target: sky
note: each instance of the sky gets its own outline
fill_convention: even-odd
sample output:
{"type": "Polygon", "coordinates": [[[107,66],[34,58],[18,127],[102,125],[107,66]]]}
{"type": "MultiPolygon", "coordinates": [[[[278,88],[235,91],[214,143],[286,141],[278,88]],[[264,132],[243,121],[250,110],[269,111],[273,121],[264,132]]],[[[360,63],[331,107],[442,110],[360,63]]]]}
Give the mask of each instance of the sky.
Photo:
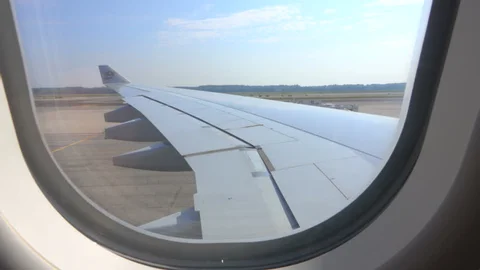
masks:
{"type": "Polygon", "coordinates": [[[418,31],[424,2],[420,0],[275,0],[246,0],[238,1],[208,0],[128,0],[86,0],[82,1],[56,0],[14,0],[14,8],[28,76],[32,87],[82,86],[87,87],[102,85],[97,65],[107,64],[134,83],[149,86],[192,86],[210,84],[276,85],[281,84],[317,85],[358,83],[362,84],[402,82],[406,81],[415,42],[419,35],[418,31]]]}

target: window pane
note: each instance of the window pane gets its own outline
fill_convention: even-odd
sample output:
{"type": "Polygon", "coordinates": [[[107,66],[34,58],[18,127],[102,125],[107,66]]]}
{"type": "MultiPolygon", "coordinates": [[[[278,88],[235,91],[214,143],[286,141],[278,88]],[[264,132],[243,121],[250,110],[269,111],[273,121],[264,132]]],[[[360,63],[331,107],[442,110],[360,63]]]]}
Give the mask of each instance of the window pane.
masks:
{"type": "Polygon", "coordinates": [[[353,202],[373,181],[386,160],[394,139],[415,43],[424,33],[418,33],[424,8],[422,1],[305,1],[298,3],[275,1],[147,1],[140,3],[133,1],[17,1],[14,5],[30,84],[35,101],[38,121],[52,155],[73,184],[88,198],[115,218],[149,232],[165,236],[212,241],[264,240],[294,234],[324,222],[353,202]]]}

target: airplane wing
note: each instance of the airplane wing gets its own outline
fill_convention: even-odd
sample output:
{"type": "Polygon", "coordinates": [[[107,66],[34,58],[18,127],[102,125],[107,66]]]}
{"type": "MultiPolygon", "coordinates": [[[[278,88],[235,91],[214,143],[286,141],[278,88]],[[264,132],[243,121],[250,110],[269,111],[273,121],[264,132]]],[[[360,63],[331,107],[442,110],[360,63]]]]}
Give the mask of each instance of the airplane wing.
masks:
{"type": "Polygon", "coordinates": [[[105,130],[105,138],[153,142],[151,146],[112,158],[115,165],[141,169],[168,171],[193,170],[195,177],[197,192],[194,196],[194,207],[178,213],[141,225],[143,229],[168,235],[183,237],[197,223],[201,239],[216,241],[256,240],[283,236],[307,229],[328,219],[352,202],[374,180],[397,127],[397,119],[354,112],[224,94],[164,87],[156,89],[134,85],[108,66],[103,65],[99,67],[104,85],[117,91],[128,105],[105,114],[105,121],[122,123],[105,130]]]}

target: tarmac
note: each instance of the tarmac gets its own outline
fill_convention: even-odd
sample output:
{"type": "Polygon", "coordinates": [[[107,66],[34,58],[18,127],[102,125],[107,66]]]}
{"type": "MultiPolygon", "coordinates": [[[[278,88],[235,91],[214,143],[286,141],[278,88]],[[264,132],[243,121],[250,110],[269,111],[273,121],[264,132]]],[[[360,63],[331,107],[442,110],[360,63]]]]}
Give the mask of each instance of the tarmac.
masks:
{"type": "Polygon", "coordinates": [[[177,212],[193,206],[193,195],[196,191],[193,172],[163,172],[143,170],[113,166],[112,157],[153,144],[151,143],[123,141],[104,139],[103,129],[116,124],[104,122],[103,114],[116,108],[112,106],[82,106],[73,107],[60,106],[56,107],[37,107],[37,113],[38,121],[47,144],[59,166],[69,178],[83,193],[100,206],[115,216],[133,225],[137,226],[177,212]]]}

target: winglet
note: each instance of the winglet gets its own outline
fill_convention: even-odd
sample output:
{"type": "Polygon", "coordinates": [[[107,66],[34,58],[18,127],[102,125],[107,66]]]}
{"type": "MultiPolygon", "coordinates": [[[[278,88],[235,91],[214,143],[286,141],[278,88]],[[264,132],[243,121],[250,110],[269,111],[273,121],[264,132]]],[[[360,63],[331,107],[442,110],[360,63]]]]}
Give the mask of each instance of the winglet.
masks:
{"type": "Polygon", "coordinates": [[[126,84],[130,83],[128,80],[119,74],[109,66],[107,65],[98,65],[103,84],[126,84]]]}

